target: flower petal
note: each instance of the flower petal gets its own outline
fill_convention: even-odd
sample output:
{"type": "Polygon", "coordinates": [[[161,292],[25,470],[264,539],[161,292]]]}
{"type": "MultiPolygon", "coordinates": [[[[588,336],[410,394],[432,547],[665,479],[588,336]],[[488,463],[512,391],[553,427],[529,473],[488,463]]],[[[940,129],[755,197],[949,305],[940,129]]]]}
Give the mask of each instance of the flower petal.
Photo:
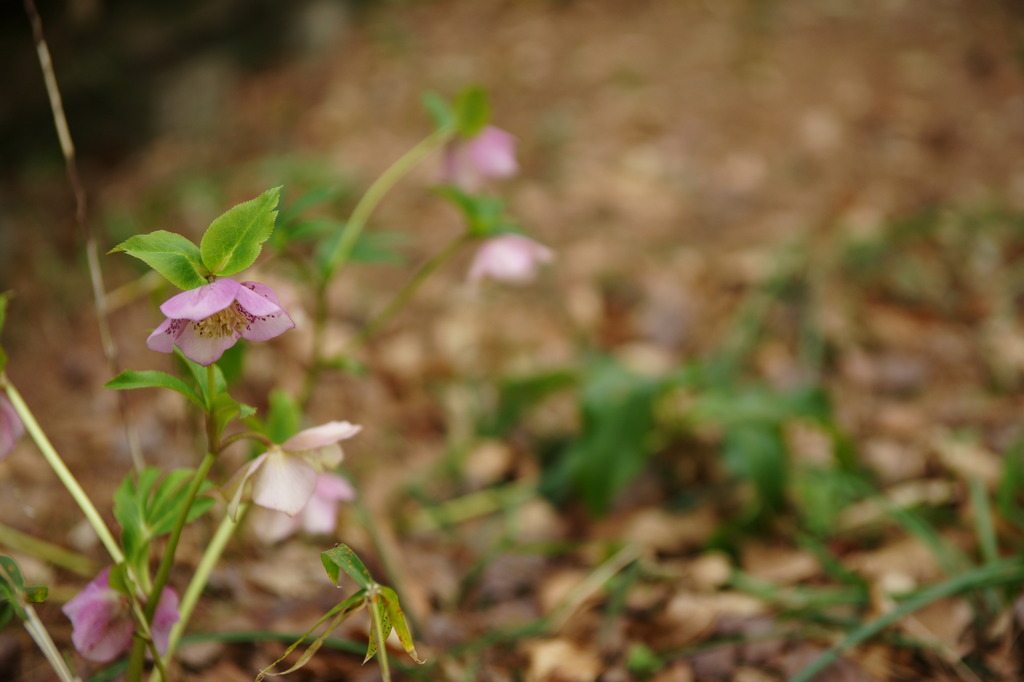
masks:
{"type": "Polygon", "coordinates": [[[346,421],[332,421],[327,423],[301,431],[284,442],[281,447],[286,451],[302,451],[314,449],[350,438],[360,432],[362,427],[346,421]]]}
{"type": "Polygon", "coordinates": [[[24,426],[20,418],[14,408],[6,397],[0,394],[0,459],[4,458],[13,448],[16,442],[24,433],[24,426]]]}
{"type": "Polygon", "coordinates": [[[237,471],[222,489],[222,493],[229,499],[227,512],[234,521],[238,521],[238,510],[247,484],[249,480],[265,462],[270,453],[264,453],[253,460],[237,471]]]}
{"type": "Polygon", "coordinates": [[[301,515],[291,516],[282,512],[258,507],[250,513],[251,522],[250,526],[258,538],[266,544],[273,544],[291,535],[299,529],[302,524],[301,515]]]}
{"type": "Polygon", "coordinates": [[[232,305],[241,286],[239,282],[228,278],[224,278],[196,288],[182,292],[169,299],[160,306],[161,312],[169,318],[178,319],[186,319],[196,321],[202,320],[232,305]]]}
{"type": "Polygon", "coordinates": [[[284,312],[272,290],[268,287],[256,282],[243,282],[236,295],[236,300],[245,311],[256,316],[265,316],[284,312]]]}
{"type": "Polygon", "coordinates": [[[182,331],[176,340],[176,344],[185,356],[197,363],[204,366],[208,366],[220,359],[224,351],[233,346],[242,335],[236,331],[229,335],[219,336],[203,335],[200,331],[196,323],[184,321],[182,331]]]}
{"type": "Polygon", "coordinates": [[[347,479],[329,472],[319,475],[314,493],[309,502],[300,514],[302,526],[307,533],[314,534],[331,534],[336,527],[339,502],[343,500],[351,500],[355,498],[355,491],[347,479]]]}
{"type": "Polygon", "coordinates": [[[318,476],[316,488],[314,492],[314,498],[338,501],[350,501],[355,499],[356,495],[355,491],[351,483],[345,478],[333,473],[327,472],[318,476]]]}
{"type": "Polygon", "coordinates": [[[338,501],[319,497],[314,495],[301,513],[301,521],[303,529],[310,534],[320,534],[327,535],[333,532],[337,524],[338,501]]]}
{"type": "Polygon", "coordinates": [[[298,513],[308,502],[315,488],[317,473],[311,466],[299,458],[290,456],[280,451],[271,451],[252,481],[252,498],[254,503],[260,506],[284,512],[290,515],[298,513]]]}
{"type": "Polygon", "coordinates": [[[162,654],[166,653],[168,647],[170,632],[173,626],[180,619],[179,608],[179,598],[175,591],[167,586],[163,588],[152,623],[152,635],[158,651],[162,654]]]}
{"type": "Polygon", "coordinates": [[[480,247],[470,267],[468,278],[473,283],[487,276],[496,280],[514,283],[524,283],[532,280],[540,263],[552,260],[554,256],[551,250],[529,238],[516,234],[504,234],[489,239],[480,247]]]}
{"type": "Polygon", "coordinates": [[[516,138],[511,134],[494,126],[487,126],[475,137],[467,143],[467,152],[473,168],[483,177],[500,178],[513,176],[518,170],[518,165],[515,158],[515,150],[516,138]]]}
{"type": "Polygon", "coordinates": [[[241,329],[241,337],[251,341],[265,341],[275,337],[296,326],[288,314],[282,310],[279,314],[257,317],[241,329]]]}
{"type": "Polygon", "coordinates": [[[174,343],[183,330],[187,322],[183,320],[167,318],[150,334],[146,341],[147,347],[151,350],[166,353],[170,353],[173,351],[174,343]]]}
{"type": "Polygon", "coordinates": [[[104,570],[74,598],[65,604],[62,609],[71,621],[73,626],[72,641],[83,657],[94,662],[110,662],[129,648],[134,626],[127,612],[126,599],[109,586],[110,567],[104,570]]]}

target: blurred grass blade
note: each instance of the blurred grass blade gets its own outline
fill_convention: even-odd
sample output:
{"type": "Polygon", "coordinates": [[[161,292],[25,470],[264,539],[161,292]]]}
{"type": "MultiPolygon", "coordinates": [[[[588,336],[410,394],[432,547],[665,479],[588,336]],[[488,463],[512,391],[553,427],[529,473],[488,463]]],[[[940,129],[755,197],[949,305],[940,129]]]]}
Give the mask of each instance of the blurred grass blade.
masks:
{"type": "Polygon", "coordinates": [[[1012,560],[1000,562],[975,569],[955,578],[922,590],[902,603],[891,611],[857,629],[840,642],[827,650],[796,675],[790,678],[789,682],[807,682],[827,668],[848,650],[868,640],[912,613],[940,600],[971,590],[1024,580],[1024,565],[1018,557],[1012,560]]]}

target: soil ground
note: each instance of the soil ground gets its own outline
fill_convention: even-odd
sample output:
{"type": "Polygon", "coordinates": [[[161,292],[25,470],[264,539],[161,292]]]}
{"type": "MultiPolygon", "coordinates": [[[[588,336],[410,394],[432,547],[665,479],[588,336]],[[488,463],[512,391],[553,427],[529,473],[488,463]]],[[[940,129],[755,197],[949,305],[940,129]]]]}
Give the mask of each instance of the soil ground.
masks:
{"type": "MultiPolygon", "coordinates": [[[[310,424],[338,418],[365,425],[345,453],[397,567],[392,570],[415,617],[430,680],[787,680],[846,631],[841,619],[865,622],[892,608],[892,592],[937,583],[950,575],[925,542],[868,504],[834,522],[826,547],[871,590],[866,602],[815,620],[798,590],[830,585],[835,574],[806,544],[806,498],[787,492],[792,509],[760,532],[723,544],[720,536],[750,500],[750,490],[732,485],[720,457],[721,430],[705,425],[677,434],[604,517],[592,518],[578,502],[557,506],[537,495],[512,501],[498,493],[537,482],[544,439],[579,421],[572,401],[546,400],[508,440],[488,441],[475,436],[475,420],[494,402],[497,379],[574,366],[596,351],[653,376],[707,359],[730,343],[752,309],[757,330],[742,360],[745,377],[781,392],[811,382],[826,389],[839,425],[887,504],[924,509],[945,543],[977,556],[971,480],[994,497],[1005,475],[1004,454],[1020,439],[1024,354],[1019,259],[1024,250],[1024,14],[1011,2],[834,1],[592,2],[443,0],[429,3],[381,3],[353,13],[330,3],[310,3],[289,27],[296,47],[289,58],[255,73],[238,71],[215,49],[199,52],[161,81],[154,109],[156,135],[119,158],[81,159],[101,252],[134,233],[166,228],[194,237],[225,208],[280,183],[290,192],[330,184],[358,192],[431,129],[419,99],[425,89],[449,95],[471,82],[491,92],[495,123],[518,136],[521,173],[500,187],[520,225],[558,254],[539,281],[523,288],[466,285],[467,252],[451,263],[359,357],[366,374],[329,373],[313,395],[310,424]],[[564,597],[625,543],[639,558],[621,590],[598,588],[566,612],[564,597]],[[425,511],[494,494],[497,507],[459,522],[439,523],[425,511]],[[795,299],[770,288],[778,278],[800,285],[795,299]],[[734,570],[772,588],[766,592],[736,582],[734,570]],[[808,362],[807,325],[819,350],[808,362]]],[[[131,465],[98,339],[70,198],[59,165],[46,161],[22,166],[5,179],[0,256],[4,285],[15,290],[4,338],[10,376],[94,499],[106,501],[131,465]]],[[[231,547],[191,628],[196,632],[302,632],[339,596],[322,574],[318,553],[338,540],[354,546],[385,581],[382,560],[352,509],[333,538],[303,538],[268,547],[247,536],[231,547]]],[[[942,599],[849,654],[817,680],[1014,680],[1021,674],[1017,610],[1007,607],[986,616],[965,599],[942,599]]],[[[339,349],[397,289],[405,274],[462,230],[458,215],[427,190],[440,170],[428,162],[384,201],[370,229],[405,232],[405,263],[352,267],[332,290],[328,345],[339,349]]],[[[102,551],[28,439],[0,464],[0,517],[10,526],[102,560],[102,551]]],[[[280,341],[251,349],[239,397],[263,409],[270,388],[298,391],[310,346],[308,297],[269,258],[258,271],[291,307],[299,327],[280,341]]],[[[137,392],[129,397],[148,460],[164,466],[191,466],[201,445],[196,423],[178,397],[137,392]]],[[[184,650],[181,679],[249,680],[283,648],[279,642],[197,643],[184,650]]],[[[171,368],[142,343],[159,318],[152,303],[169,291],[159,290],[119,305],[111,317],[124,368],[171,368]]],[[[59,643],[70,649],[70,627],[58,609],[86,580],[18,554],[30,582],[50,584],[53,599],[40,610],[59,643]]],[[[9,627],[0,637],[0,679],[43,680],[51,674],[25,634],[9,627]]],[[[372,680],[380,673],[351,652],[322,651],[295,679],[372,680]]],[[[821,432],[797,419],[785,424],[794,467],[821,464],[821,432]]],[[[213,527],[201,523],[187,535],[172,583],[184,587],[213,527]]],[[[123,255],[103,258],[109,291],[139,274],[123,255]]],[[[1022,528],[999,516],[996,531],[1004,553],[1019,549],[1022,528]]],[[[232,451],[216,473],[226,479],[246,454],[232,451]]],[[[361,642],[360,622],[338,634],[361,642]]]]}

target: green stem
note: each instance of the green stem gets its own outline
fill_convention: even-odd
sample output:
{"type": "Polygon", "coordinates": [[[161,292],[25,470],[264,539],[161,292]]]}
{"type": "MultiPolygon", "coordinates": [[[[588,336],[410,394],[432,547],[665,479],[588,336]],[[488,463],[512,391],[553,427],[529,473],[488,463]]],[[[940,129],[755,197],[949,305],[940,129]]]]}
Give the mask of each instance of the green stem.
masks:
{"type": "MultiPolygon", "coordinates": [[[[206,480],[218,453],[221,449],[214,412],[216,385],[215,365],[210,363],[207,367],[206,413],[205,418],[208,450],[196,471],[185,494],[185,498],[168,538],[145,608],[143,616],[146,629],[152,623],[164,589],[172,570],[178,544],[195,500],[202,485],[206,480]]],[[[146,640],[136,637],[131,652],[127,679],[132,682],[136,682],[142,678],[146,640]]],[[[163,657],[156,656],[155,661],[162,678],[166,679],[163,663],[163,657]]]]}
{"type": "Polygon", "coordinates": [[[345,265],[369,217],[387,192],[403,177],[424,160],[447,143],[454,133],[448,128],[441,128],[432,133],[408,151],[383,172],[371,185],[359,200],[346,224],[341,238],[329,256],[325,280],[329,280],[339,270],[345,265]]]}
{"type": "Polygon", "coordinates": [[[219,451],[222,451],[236,442],[243,440],[249,440],[261,443],[269,448],[274,445],[273,441],[268,437],[261,433],[252,431],[235,433],[224,438],[220,443],[219,451]]]}
{"type": "Polygon", "coordinates": [[[166,653],[162,657],[164,664],[168,665],[174,654],[192,615],[199,598],[206,586],[213,569],[220,559],[227,544],[247,512],[249,505],[245,504],[239,509],[237,521],[232,520],[231,515],[226,515],[208,545],[179,604],[179,620],[172,628],[166,653]]]}
{"type": "Polygon", "coordinates": [[[385,307],[372,318],[354,340],[353,344],[362,345],[372,337],[402,309],[419,289],[438,269],[452,258],[462,247],[476,238],[467,232],[460,235],[450,242],[421,266],[405,285],[391,300],[385,307]]]}
{"type": "Polygon", "coordinates": [[[328,279],[325,275],[317,284],[314,303],[315,309],[313,323],[313,342],[311,360],[299,399],[299,404],[303,407],[303,411],[307,411],[316,382],[324,366],[323,357],[324,338],[328,314],[327,295],[327,287],[328,279]]]}
{"type": "MultiPolygon", "coordinates": [[[[96,239],[87,221],[87,196],[78,170],[76,153],[65,113],[48,46],[44,36],[42,22],[33,0],[25,0],[25,6],[32,29],[47,94],[49,100],[60,145],[65,161],[66,172],[75,202],[75,217],[85,243],[90,280],[96,307],[98,325],[103,349],[111,376],[119,372],[118,350],[109,326],[109,315],[96,239]]],[[[141,472],[144,466],[140,445],[125,395],[118,391],[118,401],[131,456],[136,470],[141,472]]]]}
{"type": "MultiPolygon", "coordinates": [[[[203,459],[194,476],[185,494],[185,498],[169,537],[144,610],[145,624],[151,624],[161,598],[163,589],[167,583],[173,565],[177,547],[190,511],[200,488],[205,481],[216,458],[214,452],[208,452],[203,459]]],[[[133,644],[127,679],[134,681],[141,679],[146,641],[137,637],[133,644]]],[[[212,416],[207,416],[208,421],[212,421],[212,416]]]]}
{"type": "MultiPolygon", "coordinates": [[[[392,551],[393,544],[386,538],[376,520],[377,516],[369,507],[360,491],[356,487],[356,495],[353,503],[355,507],[361,524],[367,532],[390,582],[393,589],[400,593],[406,593],[405,587],[406,583],[405,573],[401,568],[392,551]]],[[[419,632],[424,633],[423,622],[419,617],[417,610],[408,604],[405,609],[406,616],[412,629],[419,632]]],[[[342,468],[343,475],[355,486],[355,478],[346,470],[342,468]]]]}
{"type": "Polygon", "coordinates": [[[62,682],[81,682],[81,678],[72,674],[65,661],[33,607],[29,604],[24,604],[20,606],[25,612],[24,626],[62,682]]]}
{"type": "Polygon", "coordinates": [[[94,505],[48,439],[19,393],[4,373],[0,373],[0,383],[27,430],[51,468],[79,506],[88,522],[93,528],[115,564],[123,563],[124,557],[119,546],[94,505]]]}
{"type": "Polygon", "coordinates": [[[328,315],[327,295],[330,281],[346,264],[370,216],[383,198],[397,183],[415,167],[448,142],[455,133],[449,128],[441,128],[433,132],[408,151],[383,172],[370,186],[358,201],[346,223],[341,237],[331,252],[316,290],[312,356],[300,396],[299,402],[304,408],[308,406],[318,377],[325,366],[323,356],[323,341],[328,315]]]}
{"type": "MultiPolygon", "coordinates": [[[[376,653],[382,676],[382,682],[391,682],[390,670],[388,653],[386,649],[386,637],[383,626],[382,617],[383,601],[379,592],[371,596],[369,609],[371,617],[372,636],[376,646],[376,653]]],[[[379,589],[375,584],[375,588],[379,589]]]]}

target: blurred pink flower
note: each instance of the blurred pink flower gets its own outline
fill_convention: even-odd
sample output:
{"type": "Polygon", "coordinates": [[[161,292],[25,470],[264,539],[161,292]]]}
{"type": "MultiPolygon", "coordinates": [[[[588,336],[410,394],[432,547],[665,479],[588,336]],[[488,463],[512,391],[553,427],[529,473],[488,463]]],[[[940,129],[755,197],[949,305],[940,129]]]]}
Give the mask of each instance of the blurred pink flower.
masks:
{"type": "Polygon", "coordinates": [[[306,505],[294,517],[279,511],[259,509],[259,515],[253,519],[252,527],[259,538],[268,543],[274,543],[302,530],[309,534],[330,535],[337,525],[338,508],[341,502],[354,500],[355,492],[348,480],[335,474],[327,472],[318,475],[314,491],[306,505]]]}
{"type": "Polygon", "coordinates": [[[455,185],[468,192],[477,191],[484,180],[492,178],[503,178],[515,175],[518,169],[515,153],[516,138],[508,132],[493,126],[486,126],[475,137],[453,141],[446,151],[442,176],[443,183],[455,185]]]}
{"type": "Polygon", "coordinates": [[[0,394],[0,460],[8,455],[13,448],[16,442],[25,432],[24,426],[16,411],[9,401],[4,395],[0,394]]]}
{"type": "MultiPolygon", "coordinates": [[[[72,639],[75,647],[86,660],[102,663],[112,661],[129,648],[135,631],[135,623],[132,617],[128,598],[109,586],[110,566],[104,570],[75,597],[61,608],[71,621],[73,626],[72,639]]],[[[162,653],[166,651],[172,626],[179,620],[178,605],[178,596],[172,589],[164,587],[151,628],[152,634],[158,650],[162,653]]]]}
{"type": "Polygon", "coordinates": [[[551,261],[555,255],[551,250],[535,241],[521,235],[509,233],[489,238],[479,248],[469,269],[468,278],[471,282],[476,282],[486,277],[509,283],[524,283],[532,281],[540,264],[551,261]]]}
{"type": "Polygon", "coordinates": [[[225,494],[230,499],[228,511],[234,519],[243,498],[248,492],[256,505],[294,516],[304,508],[310,500],[317,486],[318,474],[339,464],[344,456],[338,442],[356,435],[362,427],[346,422],[332,421],[317,427],[304,430],[251,461],[235,474],[225,487],[225,494]]]}
{"type": "Polygon", "coordinates": [[[275,337],[296,325],[280,305],[276,296],[270,288],[257,282],[240,282],[225,278],[176,295],[162,304],[159,309],[168,317],[147,339],[147,345],[152,350],[170,354],[176,344],[188,358],[206,367],[218,360],[224,352],[242,338],[252,341],[264,341],[275,337]]]}

